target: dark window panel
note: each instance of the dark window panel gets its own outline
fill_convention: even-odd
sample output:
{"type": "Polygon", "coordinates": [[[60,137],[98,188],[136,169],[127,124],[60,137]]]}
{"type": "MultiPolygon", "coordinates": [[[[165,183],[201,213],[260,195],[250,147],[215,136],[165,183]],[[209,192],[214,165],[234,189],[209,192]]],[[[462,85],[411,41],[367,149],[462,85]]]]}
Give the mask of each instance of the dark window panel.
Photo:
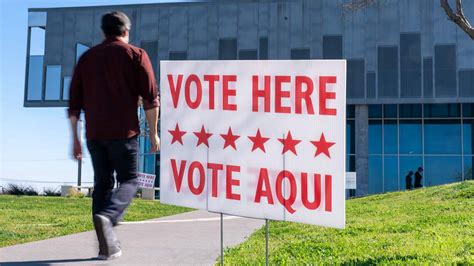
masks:
{"type": "Polygon", "coordinates": [[[456,97],[456,84],[457,86],[456,77],[456,49],[455,45],[435,45],[435,93],[436,97],[456,97]]]}
{"type": "Polygon", "coordinates": [[[399,105],[399,117],[402,118],[421,118],[422,114],[422,105],[420,104],[401,104],[403,105],[399,105]]]}
{"type": "Polygon", "coordinates": [[[368,138],[369,146],[369,154],[382,154],[382,131],[381,120],[369,120],[369,128],[368,132],[369,140],[368,138]]]}
{"type": "Polygon", "coordinates": [[[52,66],[47,66],[46,71],[45,97],[45,100],[60,100],[61,82],[61,66],[59,65],[50,65],[52,66]]]}
{"type": "Polygon", "coordinates": [[[376,76],[375,72],[368,72],[367,75],[367,98],[373,99],[376,98],[376,76]]]}
{"type": "Polygon", "coordinates": [[[258,59],[258,55],[257,50],[240,50],[239,53],[239,60],[256,60],[258,59]]]}
{"type": "Polygon", "coordinates": [[[424,138],[425,154],[461,154],[461,122],[459,119],[453,120],[438,120],[426,119],[424,122],[424,138]]]}
{"type": "Polygon", "coordinates": [[[369,194],[375,194],[383,192],[383,185],[382,156],[380,155],[369,155],[368,162],[369,169],[368,178],[369,194]]]}
{"type": "Polygon", "coordinates": [[[423,184],[428,187],[433,186],[456,182],[462,181],[462,160],[462,156],[425,156],[425,165],[423,177],[424,181],[423,184]]]}
{"type": "Polygon", "coordinates": [[[261,37],[259,41],[259,59],[264,60],[268,59],[268,37],[261,37]]]}
{"type": "Polygon", "coordinates": [[[398,157],[396,156],[384,156],[384,192],[397,191],[398,189],[399,184],[398,177],[398,157]]]}
{"type": "Polygon", "coordinates": [[[323,36],[323,59],[342,59],[343,55],[343,47],[342,36],[323,36]]]}
{"type": "Polygon", "coordinates": [[[416,33],[410,33],[406,34],[400,34],[400,70],[401,92],[401,97],[404,98],[421,97],[421,47],[420,34],[416,33]]]}
{"type": "Polygon", "coordinates": [[[369,110],[369,118],[382,118],[382,105],[370,105],[368,106],[369,110]]]}
{"type": "Polygon", "coordinates": [[[474,104],[470,103],[464,103],[466,104],[462,104],[463,113],[463,117],[474,117],[474,104]]]}
{"type": "Polygon", "coordinates": [[[460,105],[458,104],[425,104],[424,107],[424,117],[433,118],[439,118],[456,117],[460,117],[460,105]]]}
{"type": "Polygon", "coordinates": [[[432,98],[433,96],[433,59],[431,58],[425,58],[423,61],[423,83],[424,97],[427,98],[432,98]]]}
{"type": "Polygon", "coordinates": [[[399,150],[400,154],[422,154],[422,127],[421,120],[399,120],[399,150]]]}
{"type": "Polygon", "coordinates": [[[470,69],[472,70],[460,70],[459,73],[459,84],[460,96],[463,97],[474,97],[474,69],[470,69]]]}
{"type": "Polygon", "coordinates": [[[355,155],[350,155],[346,156],[346,171],[349,172],[355,172],[355,155]]]}
{"type": "Polygon", "coordinates": [[[310,49],[306,48],[302,48],[298,49],[291,49],[291,56],[290,58],[295,60],[310,59],[310,49]]]}
{"type": "Polygon", "coordinates": [[[384,112],[384,118],[397,118],[397,107],[399,107],[395,104],[387,104],[383,106],[384,112]]]}
{"type": "Polygon", "coordinates": [[[353,105],[347,105],[346,108],[346,118],[355,118],[355,106],[353,105]]]}
{"type": "Polygon", "coordinates": [[[347,63],[347,98],[364,98],[365,76],[365,64],[364,60],[348,60],[347,63]]]}
{"type": "Polygon", "coordinates": [[[149,57],[152,65],[154,71],[156,77],[158,73],[158,42],[156,41],[142,41],[141,44],[141,48],[145,50],[149,57]]]}
{"type": "Polygon", "coordinates": [[[170,52],[169,53],[169,60],[186,60],[187,58],[187,52],[181,51],[172,51],[170,52]]]}
{"type": "Polygon", "coordinates": [[[474,157],[470,156],[464,156],[464,180],[473,180],[473,175],[472,170],[473,165],[474,157]]]}
{"type": "Polygon", "coordinates": [[[398,47],[378,47],[378,83],[379,98],[398,98],[398,47]]]}
{"type": "Polygon", "coordinates": [[[220,39],[219,42],[219,60],[236,60],[237,58],[237,39],[220,39]]]}
{"type": "Polygon", "coordinates": [[[349,154],[355,154],[355,121],[353,120],[348,120],[346,123],[346,153],[349,154]]]}
{"type": "Polygon", "coordinates": [[[398,128],[397,121],[395,120],[385,120],[384,123],[384,135],[383,139],[384,145],[384,154],[397,154],[398,152],[398,128]]]}

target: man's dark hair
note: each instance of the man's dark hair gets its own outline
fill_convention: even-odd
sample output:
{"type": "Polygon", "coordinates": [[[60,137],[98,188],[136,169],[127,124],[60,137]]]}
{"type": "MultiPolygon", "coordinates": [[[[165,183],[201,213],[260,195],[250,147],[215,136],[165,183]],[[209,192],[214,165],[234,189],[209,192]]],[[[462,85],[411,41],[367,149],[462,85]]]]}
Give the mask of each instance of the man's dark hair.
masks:
{"type": "Polygon", "coordinates": [[[117,11],[113,11],[115,12],[110,12],[103,15],[102,18],[102,22],[101,27],[103,31],[106,36],[121,36],[126,32],[124,31],[130,30],[131,24],[129,19],[125,13],[117,11]]]}

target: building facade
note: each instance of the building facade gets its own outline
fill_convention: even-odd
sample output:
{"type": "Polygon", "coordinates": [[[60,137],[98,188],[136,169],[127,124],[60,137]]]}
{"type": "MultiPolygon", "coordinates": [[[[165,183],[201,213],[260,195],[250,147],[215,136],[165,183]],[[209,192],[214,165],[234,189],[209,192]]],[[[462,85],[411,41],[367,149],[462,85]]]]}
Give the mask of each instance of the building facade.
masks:
{"type": "MultiPolygon", "coordinates": [[[[125,12],[132,21],[130,44],[144,48],[150,56],[155,72],[158,77],[160,60],[188,60],[347,59],[347,170],[357,172],[357,196],[405,189],[405,175],[423,167],[423,185],[430,186],[471,179],[474,149],[474,41],[447,19],[437,0],[386,0],[359,11],[349,12],[342,8],[343,0],[242,0],[237,1],[203,1],[188,3],[173,3],[69,8],[29,9],[28,46],[24,106],[29,107],[42,107],[67,106],[69,84],[74,66],[82,52],[104,40],[99,26],[101,17],[106,11],[117,10],[125,12]]],[[[159,174],[159,155],[147,153],[147,137],[141,137],[140,171],[159,174]]],[[[474,1],[463,1],[464,13],[474,15],[474,1]]]]}

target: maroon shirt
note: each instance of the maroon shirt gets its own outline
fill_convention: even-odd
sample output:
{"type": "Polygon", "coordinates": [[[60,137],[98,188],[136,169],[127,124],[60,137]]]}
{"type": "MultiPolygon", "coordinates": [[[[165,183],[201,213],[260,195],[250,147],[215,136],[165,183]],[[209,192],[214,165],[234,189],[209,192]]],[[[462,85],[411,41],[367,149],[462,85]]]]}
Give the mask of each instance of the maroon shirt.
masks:
{"type": "Polygon", "coordinates": [[[138,134],[140,130],[137,116],[138,98],[142,96],[144,109],[147,110],[159,106],[159,97],[156,82],[150,60],[147,54],[144,50],[125,43],[115,38],[107,38],[104,42],[90,49],[82,55],[78,62],[70,85],[69,116],[79,117],[81,110],[84,110],[86,123],[86,135],[87,139],[105,140],[130,138],[138,134]]]}

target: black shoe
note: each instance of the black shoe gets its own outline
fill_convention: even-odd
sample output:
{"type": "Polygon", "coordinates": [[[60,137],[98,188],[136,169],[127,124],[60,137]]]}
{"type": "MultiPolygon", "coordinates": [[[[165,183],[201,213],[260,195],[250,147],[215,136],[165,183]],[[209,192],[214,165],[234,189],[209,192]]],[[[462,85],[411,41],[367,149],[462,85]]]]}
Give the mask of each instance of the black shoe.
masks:
{"type": "Polygon", "coordinates": [[[109,218],[99,214],[93,215],[93,220],[97,236],[99,243],[99,252],[98,259],[103,260],[108,260],[117,258],[121,256],[122,252],[121,253],[120,243],[113,229],[113,225],[109,218]]]}

